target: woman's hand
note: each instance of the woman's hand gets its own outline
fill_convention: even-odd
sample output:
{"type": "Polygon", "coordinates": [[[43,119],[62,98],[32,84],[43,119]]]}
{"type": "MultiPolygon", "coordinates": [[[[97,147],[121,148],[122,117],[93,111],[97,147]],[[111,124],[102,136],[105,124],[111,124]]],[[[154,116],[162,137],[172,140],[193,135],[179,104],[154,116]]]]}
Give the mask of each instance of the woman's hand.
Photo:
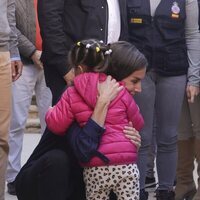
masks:
{"type": "Polygon", "coordinates": [[[123,88],[123,86],[119,86],[119,83],[116,82],[116,80],[111,78],[111,76],[108,76],[106,80],[98,85],[98,97],[94,111],[91,117],[96,123],[103,127],[106,117],[108,108],[110,103],[117,95],[123,88]]]}
{"type": "Polygon", "coordinates": [[[126,137],[131,140],[132,143],[136,145],[137,149],[139,150],[139,149],[141,145],[141,136],[140,136],[138,131],[134,128],[133,127],[132,122],[129,122],[129,126],[125,126],[123,131],[126,137]]]}
{"type": "Polygon", "coordinates": [[[123,88],[123,86],[120,86],[118,82],[110,76],[107,76],[106,80],[98,85],[98,99],[99,99],[104,102],[108,104],[114,99],[123,88]]]}

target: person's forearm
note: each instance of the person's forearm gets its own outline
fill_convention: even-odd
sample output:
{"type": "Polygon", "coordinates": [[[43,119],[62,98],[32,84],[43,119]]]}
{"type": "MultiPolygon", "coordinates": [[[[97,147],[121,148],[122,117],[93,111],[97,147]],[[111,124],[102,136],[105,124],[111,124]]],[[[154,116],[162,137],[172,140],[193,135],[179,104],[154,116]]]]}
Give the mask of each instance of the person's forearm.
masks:
{"type": "Polygon", "coordinates": [[[197,0],[187,0],[186,3],[186,12],[187,18],[186,16],[185,33],[186,40],[188,55],[189,66],[188,73],[188,85],[196,86],[198,87],[199,86],[199,82],[200,74],[199,75],[200,69],[200,45],[199,47],[200,40],[200,36],[198,22],[199,11],[198,10],[198,5],[197,0]]]}
{"type": "Polygon", "coordinates": [[[103,99],[102,99],[99,97],[96,104],[94,111],[91,117],[99,126],[104,127],[104,125],[108,109],[109,103],[111,102],[108,102],[103,99]]]}

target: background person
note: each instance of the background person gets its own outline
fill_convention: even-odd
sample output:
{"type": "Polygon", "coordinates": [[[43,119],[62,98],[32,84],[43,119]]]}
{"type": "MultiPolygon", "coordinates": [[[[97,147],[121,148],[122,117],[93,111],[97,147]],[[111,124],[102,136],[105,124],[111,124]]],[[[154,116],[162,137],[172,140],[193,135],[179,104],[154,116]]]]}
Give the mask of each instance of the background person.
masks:
{"type": "Polygon", "coordinates": [[[155,171],[155,165],[156,151],[157,147],[156,142],[156,121],[154,117],[153,134],[150,148],[149,149],[148,155],[147,170],[145,181],[145,190],[148,192],[157,190],[156,189],[157,183],[155,171]]]}
{"type": "Polygon", "coordinates": [[[152,138],[154,115],[156,116],[157,129],[156,130],[157,154],[156,160],[158,176],[158,186],[156,196],[157,199],[174,199],[173,185],[176,173],[177,151],[177,132],[183,98],[187,82],[188,87],[189,99],[193,100],[197,92],[196,84],[199,84],[194,71],[199,70],[200,60],[200,37],[198,27],[198,7],[197,0],[186,0],[168,1],[160,0],[156,1],[144,0],[139,1],[133,0],[127,0],[128,10],[128,23],[131,42],[145,55],[149,63],[146,76],[142,82],[143,91],[134,98],[138,104],[144,117],[145,123],[144,129],[141,132],[142,140],[142,144],[139,155],[139,160],[138,164],[140,172],[141,199],[147,199],[148,196],[144,189],[145,187],[145,180],[147,168],[147,157],[152,138]]]}
{"type": "Polygon", "coordinates": [[[35,91],[36,100],[38,108],[41,127],[41,133],[43,133],[45,129],[46,125],[45,120],[44,120],[46,112],[52,101],[50,89],[46,85],[44,75],[43,66],[40,60],[42,49],[42,42],[39,29],[37,15],[37,0],[26,1],[24,0],[15,0],[16,6],[16,22],[18,38],[18,46],[22,61],[24,65],[22,76],[15,82],[13,83],[12,88],[13,97],[12,100],[12,113],[10,129],[9,136],[9,149],[10,147],[7,171],[7,178],[6,176],[7,183],[8,193],[14,195],[16,194],[15,189],[15,185],[14,181],[21,167],[21,156],[23,139],[24,131],[33,94],[35,91]]]}
{"type": "Polygon", "coordinates": [[[17,38],[15,30],[15,4],[13,0],[2,0],[0,3],[0,10],[1,14],[0,17],[1,21],[0,26],[0,84],[0,97],[1,95],[0,102],[0,200],[4,200],[5,182],[5,177],[9,147],[8,146],[8,136],[9,128],[11,113],[11,86],[12,80],[15,81],[21,74],[22,70],[22,66],[20,61],[15,62],[15,57],[19,58],[17,46],[17,38]],[[11,59],[13,59],[13,63],[11,68],[11,59]]]}
{"type": "Polygon", "coordinates": [[[176,172],[177,178],[177,184],[175,190],[175,200],[179,200],[187,198],[191,199],[196,200],[200,199],[199,180],[198,183],[198,189],[197,191],[193,175],[194,165],[195,158],[197,163],[197,170],[198,178],[200,175],[200,120],[199,122],[200,116],[200,97],[199,95],[195,98],[193,103],[189,103],[186,94],[185,96],[182,111],[179,129],[178,136],[178,153],[177,174],[176,172]]]}
{"type": "MultiPolygon", "coordinates": [[[[190,102],[189,85],[186,89],[186,93],[183,101],[181,117],[179,126],[178,135],[178,159],[176,175],[177,175],[177,184],[175,190],[175,199],[177,200],[186,198],[196,200],[200,199],[200,183],[198,177],[198,186],[196,191],[196,186],[194,180],[193,174],[194,166],[194,161],[196,157],[197,165],[197,173],[200,178],[200,142],[200,120],[199,122],[200,116],[200,96],[195,97],[193,103],[190,102]]],[[[196,70],[192,72],[196,77],[197,82],[193,85],[199,89],[200,81],[200,69],[196,67],[196,70]]],[[[198,6],[200,9],[200,1],[198,1],[198,6]]],[[[200,13],[199,16],[200,19],[200,13]]]]}
{"type": "Polygon", "coordinates": [[[73,75],[70,71],[70,67],[66,59],[69,51],[72,45],[77,42],[84,39],[93,38],[104,41],[106,44],[120,40],[127,40],[127,34],[126,7],[125,0],[94,1],[88,0],[77,0],[73,1],[69,0],[40,0],[38,3],[38,11],[41,33],[43,40],[43,46],[42,61],[44,65],[44,69],[47,86],[51,89],[53,97],[53,104],[55,104],[65,88],[66,85],[73,79],[73,75]]]}

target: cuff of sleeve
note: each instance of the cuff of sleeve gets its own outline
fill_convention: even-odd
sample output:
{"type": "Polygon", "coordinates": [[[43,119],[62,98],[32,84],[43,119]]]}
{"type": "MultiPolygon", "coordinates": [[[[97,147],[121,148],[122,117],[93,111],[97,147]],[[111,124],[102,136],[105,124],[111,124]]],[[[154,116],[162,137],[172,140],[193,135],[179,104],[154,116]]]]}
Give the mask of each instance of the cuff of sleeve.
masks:
{"type": "Polygon", "coordinates": [[[36,51],[35,47],[33,50],[32,48],[32,52],[31,50],[28,56],[28,58],[32,59],[31,58],[32,56],[36,51]]]}
{"type": "Polygon", "coordinates": [[[95,121],[90,118],[84,127],[84,128],[86,131],[88,136],[93,137],[94,137],[94,135],[95,133],[99,135],[98,136],[103,134],[105,130],[106,129],[98,125],[95,121]]]}
{"type": "Polygon", "coordinates": [[[14,49],[10,49],[10,57],[12,58],[16,57],[20,57],[19,51],[18,48],[12,48],[14,49]]]}
{"type": "Polygon", "coordinates": [[[17,56],[13,57],[12,56],[11,61],[17,61],[21,60],[21,58],[17,56]]]}
{"type": "Polygon", "coordinates": [[[200,87],[200,82],[199,81],[197,82],[188,82],[187,85],[190,86],[200,87]]]}
{"type": "Polygon", "coordinates": [[[57,68],[61,76],[63,77],[69,72],[71,68],[67,68],[66,66],[58,65],[57,64],[57,68]]]}

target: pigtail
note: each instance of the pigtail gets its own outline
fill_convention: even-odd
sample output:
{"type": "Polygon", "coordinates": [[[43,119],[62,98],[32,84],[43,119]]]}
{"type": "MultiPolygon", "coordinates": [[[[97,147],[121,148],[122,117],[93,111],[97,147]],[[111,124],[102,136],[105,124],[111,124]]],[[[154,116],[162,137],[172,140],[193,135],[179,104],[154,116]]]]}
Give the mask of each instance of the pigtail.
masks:
{"type": "Polygon", "coordinates": [[[106,45],[101,41],[99,41],[95,39],[89,39],[87,40],[79,41],[74,45],[69,54],[69,62],[75,68],[81,65],[85,67],[85,72],[104,72],[107,70],[108,64],[107,58],[109,57],[108,54],[104,53],[108,50],[108,46],[106,45]]]}

